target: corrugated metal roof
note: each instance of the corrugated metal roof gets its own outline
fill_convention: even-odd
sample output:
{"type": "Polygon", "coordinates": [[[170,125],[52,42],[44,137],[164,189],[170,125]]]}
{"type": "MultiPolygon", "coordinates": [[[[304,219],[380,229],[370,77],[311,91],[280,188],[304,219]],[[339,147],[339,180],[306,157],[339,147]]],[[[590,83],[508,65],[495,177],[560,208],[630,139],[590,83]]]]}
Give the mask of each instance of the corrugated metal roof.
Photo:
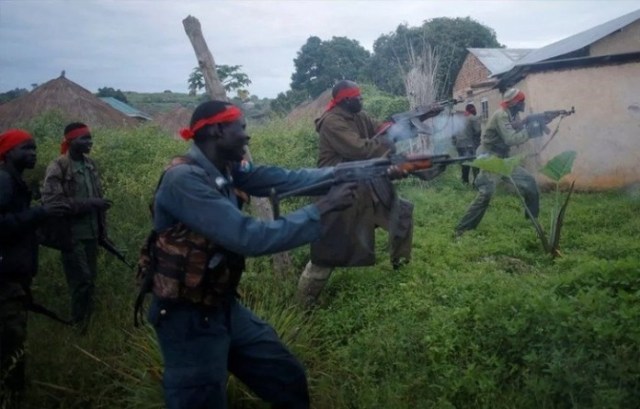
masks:
{"type": "Polygon", "coordinates": [[[498,48],[468,48],[468,51],[478,58],[483,65],[490,71],[490,76],[505,69],[512,66],[516,62],[534,50],[535,49],[520,49],[498,48]]]}
{"type": "Polygon", "coordinates": [[[631,24],[640,18],[640,9],[633,12],[614,19],[592,28],[533,51],[511,66],[505,67],[501,70],[492,74],[494,75],[501,74],[508,71],[515,66],[519,66],[544,61],[576,51],[588,46],[605,37],[631,24]]]}
{"type": "Polygon", "coordinates": [[[142,118],[148,120],[153,119],[148,115],[121,101],[115,98],[111,97],[100,97],[100,99],[119,111],[130,117],[135,117],[142,118]]]}

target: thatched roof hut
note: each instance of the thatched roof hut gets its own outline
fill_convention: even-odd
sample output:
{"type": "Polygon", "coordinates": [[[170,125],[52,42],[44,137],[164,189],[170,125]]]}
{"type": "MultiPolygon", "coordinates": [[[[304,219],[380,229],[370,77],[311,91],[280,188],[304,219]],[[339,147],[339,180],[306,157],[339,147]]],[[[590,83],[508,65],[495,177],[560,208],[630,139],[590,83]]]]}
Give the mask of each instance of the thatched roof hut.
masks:
{"type": "Polygon", "coordinates": [[[113,108],[86,89],[66,78],[63,71],[61,76],[45,83],[21,97],[4,104],[0,105],[0,129],[6,129],[17,126],[21,123],[27,122],[48,111],[58,111],[65,120],[84,122],[93,127],[130,127],[136,125],[136,121],[113,108]]]}
{"type": "Polygon", "coordinates": [[[171,134],[174,138],[179,138],[179,131],[181,128],[188,127],[192,116],[193,110],[182,106],[177,106],[170,111],[156,115],[152,121],[152,123],[171,134]]]}
{"type": "Polygon", "coordinates": [[[326,109],[327,104],[329,103],[332,97],[331,94],[331,89],[329,89],[320,94],[315,100],[304,102],[292,110],[286,117],[287,120],[296,121],[303,119],[308,120],[314,120],[322,115],[326,109]]]}

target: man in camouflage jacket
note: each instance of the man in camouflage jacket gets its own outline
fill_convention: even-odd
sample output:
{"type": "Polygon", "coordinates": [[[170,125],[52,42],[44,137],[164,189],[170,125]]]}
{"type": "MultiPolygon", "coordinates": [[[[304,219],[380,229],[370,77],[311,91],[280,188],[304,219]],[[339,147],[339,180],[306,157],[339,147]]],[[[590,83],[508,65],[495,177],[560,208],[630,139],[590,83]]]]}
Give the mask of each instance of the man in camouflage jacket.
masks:
{"type": "Polygon", "coordinates": [[[86,330],[93,310],[95,282],[97,273],[97,256],[99,243],[107,238],[105,212],[111,206],[111,202],[103,197],[100,178],[96,164],[88,155],[92,147],[92,138],[89,128],[83,123],[75,122],[66,126],[61,147],[61,155],[49,164],[42,189],[42,203],[67,203],[71,209],[71,215],[48,229],[50,234],[49,243],[61,250],[62,263],[71,295],[72,318],[81,330],[86,330]]]}

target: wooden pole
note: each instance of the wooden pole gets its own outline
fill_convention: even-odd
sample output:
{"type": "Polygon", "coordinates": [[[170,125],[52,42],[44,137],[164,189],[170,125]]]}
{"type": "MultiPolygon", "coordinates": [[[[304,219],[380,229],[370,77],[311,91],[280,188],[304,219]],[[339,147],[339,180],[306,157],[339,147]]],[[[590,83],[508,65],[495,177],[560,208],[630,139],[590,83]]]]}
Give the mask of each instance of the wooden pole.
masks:
{"type": "MultiPolygon", "coordinates": [[[[207,94],[213,99],[218,100],[229,101],[224,88],[217,74],[215,61],[203,36],[200,23],[198,19],[192,16],[187,16],[183,21],[183,25],[186,33],[190,40],[197,58],[199,66],[203,74],[207,94]]],[[[272,209],[268,199],[253,197],[251,201],[252,212],[261,218],[267,220],[272,219],[272,209]]],[[[274,269],[284,277],[292,270],[292,263],[288,252],[284,252],[273,255],[273,259],[274,269]]],[[[247,159],[251,162],[251,154],[247,147],[246,155],[247,159]]]]}

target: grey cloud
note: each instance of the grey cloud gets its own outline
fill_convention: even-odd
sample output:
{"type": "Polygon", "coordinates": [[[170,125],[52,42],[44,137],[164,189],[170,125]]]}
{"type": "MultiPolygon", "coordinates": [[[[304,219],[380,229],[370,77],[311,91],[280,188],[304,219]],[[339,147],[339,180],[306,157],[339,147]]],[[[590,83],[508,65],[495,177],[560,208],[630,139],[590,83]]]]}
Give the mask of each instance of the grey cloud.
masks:
{"type": "Polygon", "coordinates": [[[186,81],[191,70],[197,64],[192,47],[182,27],[182,19],[191,14],[200,20],[205,38],[217,62],[222,64],[241,65],[253,82],[248,90],[261,97],[272,97],[288,88],[296,54],[309,36],[315,35],[325,40],[335,36],[347,36],[371,51],[375,38],[393,31],[402,22],[416,27],[425,20],[437,17],[470,17],[494,29],[500,42],[510,47],[540,47],[637,9],[635,2],[610,0],[604,8],[602,1],[428,1],[424,0],[332,1],[219,0],[215,1],[65,0],[34,1],[30,0],[0,0],[0,92],[55,78],[63,68],[70,79],[91,90],[106,86],[136,91],[186,91],[186,81]]]}

